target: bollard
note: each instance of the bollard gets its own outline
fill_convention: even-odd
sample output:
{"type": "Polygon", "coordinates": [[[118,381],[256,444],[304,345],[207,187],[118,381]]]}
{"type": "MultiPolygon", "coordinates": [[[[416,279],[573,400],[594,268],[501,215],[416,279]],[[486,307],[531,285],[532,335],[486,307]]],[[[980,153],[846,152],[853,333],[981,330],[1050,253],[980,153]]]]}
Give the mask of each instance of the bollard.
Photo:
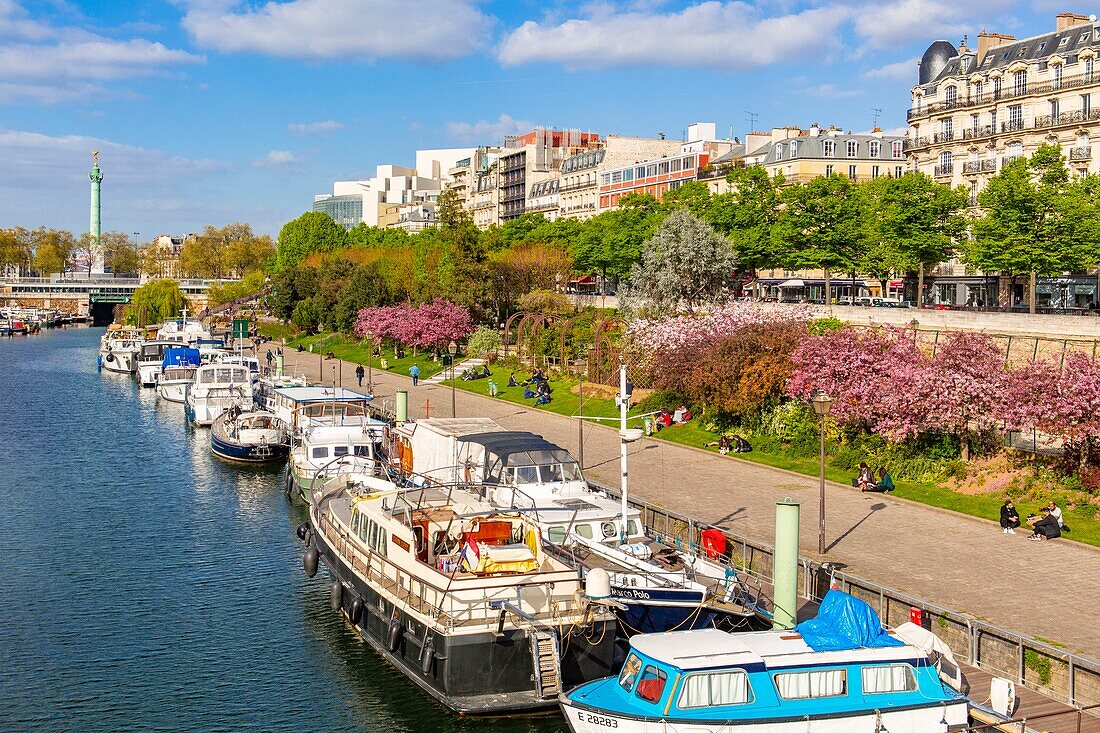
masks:
{"type": "Polygon", "coordinates": [[[408,391],[400,390],[396,392],[396,421],[399,425],[408,421],[408,391]]]}
{"type": "Polygon", "coordinates": [[[788,498],[776,503],[775,549],[773,559],[773,580],[774,588],[773,629],[780,630],[793,628],[796,622],[798,602],[797,587],[799,562],[798,553],[800,504],[788,498]]]}
{"type": "Polygon", "coordinates": [[[281,353],[275,356],[276,376],[279,377],[283,376],[284,370],[284,357],[281,353]]]}

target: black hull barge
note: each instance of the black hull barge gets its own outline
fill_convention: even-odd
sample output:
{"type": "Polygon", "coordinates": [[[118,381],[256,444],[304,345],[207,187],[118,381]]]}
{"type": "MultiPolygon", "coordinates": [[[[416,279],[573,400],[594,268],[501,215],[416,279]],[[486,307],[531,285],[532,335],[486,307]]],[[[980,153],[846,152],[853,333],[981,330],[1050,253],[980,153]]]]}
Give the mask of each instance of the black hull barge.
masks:
{"type": "Polygon", "coordinates": [[[543,551],[537,527],[519,514],[501,514],[469,494],[441,489],[401,489],[388,482],[345,475],[332,480],[314,494],[309,523],[299,530],[309,546],[304,561],[307,574],[315,573],[321,561],[329,571],[331,604],[369,645],[434,698],[458,714],[485,716],[520,715],[554,711],[560,691],[613,673],[616,621],[610,607],[586,598],[577,573],[543,551]]]}

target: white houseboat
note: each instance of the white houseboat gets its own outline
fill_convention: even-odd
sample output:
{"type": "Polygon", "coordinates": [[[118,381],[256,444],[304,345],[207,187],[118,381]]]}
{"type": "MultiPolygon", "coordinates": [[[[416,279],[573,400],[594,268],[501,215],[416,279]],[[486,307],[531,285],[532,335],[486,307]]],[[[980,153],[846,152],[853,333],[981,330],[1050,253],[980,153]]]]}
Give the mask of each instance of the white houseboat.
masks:
{"type": "Polygon", "coordinates": [[[251,375],[245,366],[213,363],[202,365],[196,369],[194,382],[186,388],[185,401],[185,409],[189,420],[195,425],[208,426],[229,407],[235,405],[248,407],[253,403],[251,375]]]}

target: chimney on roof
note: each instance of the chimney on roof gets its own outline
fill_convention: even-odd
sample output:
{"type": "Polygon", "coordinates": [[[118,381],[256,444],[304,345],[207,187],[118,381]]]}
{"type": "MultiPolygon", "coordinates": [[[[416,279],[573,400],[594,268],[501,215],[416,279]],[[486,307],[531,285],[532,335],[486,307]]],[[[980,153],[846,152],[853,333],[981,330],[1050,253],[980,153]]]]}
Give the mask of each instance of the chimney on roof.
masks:
{"type": "Polygon", "coordinates": [[[979,65],[983,63],[986,53],[990,49],[1016,40],[1014,35],[992,33],[982,30],[978,36],[978,49],[976,65],[979,65]]]}
{"type": "Polygon", "coordinates": [[[1090,22],[1089,16],[1082,15],[1068,12],[1064,12],[1057,15],[1056,20],[1056,33],[1073,27],[1086,24],[1090,22]]]}
{"type": "Polygon", "coordinates": [[[875,127],[872,131],[871,136],[882,139],[883,133],[880,127],[875,127]]]}
{"type": "Polygon", "coordinates": [[[809,131],[809,135],[812,137],[816,137],[820,135],[821,130],[819,126],[815,123],[810,126],[809,131]]]}

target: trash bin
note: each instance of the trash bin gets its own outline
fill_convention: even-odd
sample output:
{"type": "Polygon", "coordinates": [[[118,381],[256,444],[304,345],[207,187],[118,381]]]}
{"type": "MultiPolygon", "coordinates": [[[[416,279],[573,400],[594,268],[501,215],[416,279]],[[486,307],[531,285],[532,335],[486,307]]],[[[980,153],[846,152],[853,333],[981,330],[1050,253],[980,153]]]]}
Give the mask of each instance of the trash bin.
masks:
{"type": "Polygon", "coordinates": [[[489,380],[488,383],[489,395],[493,397],[498,396],[498,383],[494,380],[489,380]]]}

